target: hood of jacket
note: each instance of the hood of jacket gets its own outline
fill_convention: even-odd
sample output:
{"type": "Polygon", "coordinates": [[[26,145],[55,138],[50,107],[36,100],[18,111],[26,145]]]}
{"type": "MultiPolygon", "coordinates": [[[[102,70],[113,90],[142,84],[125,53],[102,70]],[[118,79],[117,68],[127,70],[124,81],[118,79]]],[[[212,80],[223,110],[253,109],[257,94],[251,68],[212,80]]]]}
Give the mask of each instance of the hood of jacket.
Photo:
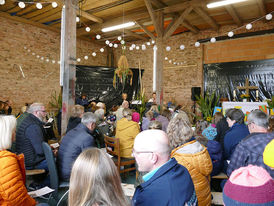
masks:
{"type": "Polygon", "coordinates": [[[117,123],[116,130],[119,131],[126,130],[131,127],[136,126],[136,123],[138,126],[138,123],[135,122],[127,119],[125,118],[123,118],[117,121],[117,123]]]}

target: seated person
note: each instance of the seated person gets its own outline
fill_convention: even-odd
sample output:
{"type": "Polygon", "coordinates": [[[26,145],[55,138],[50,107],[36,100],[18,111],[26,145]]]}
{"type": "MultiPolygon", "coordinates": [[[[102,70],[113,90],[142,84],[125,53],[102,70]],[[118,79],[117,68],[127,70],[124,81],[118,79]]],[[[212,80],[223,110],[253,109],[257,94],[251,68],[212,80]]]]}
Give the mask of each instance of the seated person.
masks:
{"type": "Polygon", "coordinates": [[[74,105],[72,109],[72,112],[68,122],[66,133],[70,131],[70,130],[74,128],[80,123],[81,123],[81,119],[84,113],[84,107],[81,105],[74,105]]]}
{"type": "Polygon", "coordinates": [[[167,130],[167,129],[169,122],[171,114],[172,113],[168,110],[166,109],[162,111],[160,115],[159,115],[154,119],[162,123],[162,130],[166,132],[167,130]]]}
{"type": "Polygon", "coordinates": [[[132,158],[131,153],[132,155],[132,150],[134,142],[134,140],[136,136],[140,131],[139,124],[133,121],[132,120],[132,112],[130,109],[126,108],[123,111],[123,118],[117,121],[116,132],[115,138],[119,138],[120,142],[120,153],[121,157],[130,158],[132,158]]]}
{"type": "Polygon", "coordinates": [[[116,167],[113,162],[106,153],[99,149],[95,148],[91,148],[84,151],[80,154],[73,165],[70,181],[69,194],[69,205],[78,206],[82,205],[97,206],[101,205],[110,206],[129,206],[129,202],[127,200],[121,187],[121,183],[120,176],[118,172],[116,167]]]}
{"type": "Polygon", "coordinates": [[[143,116],[142,125],[142,131],[147,130],[150,122],[152,120],[153,116],[153,112],[152,111],[148,111],[147,113],[146,111],[144,118],[143,116]]]}
{"type": "Polygon", "coordinates": [[[162,130],[162,123],[158,121],[154,120],[155,121],[151,121],[149,124],[148,129],[157,129],[162,130]]]}
{"type": "Polygon", "coordinates": [[[109,135],[110,130],[109,127],[110,127],[107,121],[104,120],[104,109],[100,109],[102,108],[98,109],[94,113],[97,118],[95,133],[96,133],[95,139],[99,148],[104,148],[105,146],[104,139],[104,135],[110,136],[109,135]]]}
{"type": "Polygon", "coordinates": [[[11,142],[15,140],[16,122],[16,118],[13,116],[8,116],[0,115],[0,186],[0,205],[5,205],[10,206],[8,205],[24,206],[26,205],[31,206],[36,205],[36,201],[28,195],[27,190],[25,186],[25,177],[24,154],[18,155],[18,156],[8,151],[13,143],[11,142]]]}
{"type": "Polygon", "coordinates": [[[96,126],[96,117],[93,113],[89,112],[85,112],[81,120],[81,123],[77,125],[74,129],[70,130],[63,138],[60,144],[60,147],[58,152],[57,163],[59,171],[59,175],[61,179],[65,181],[69,181],[72,165],[73,163],[81,152],[89,147],[95,147],[95,142],[92,133],[96,126]]]}
{"type": "Polygon", "coordinates": [[[219,121],[223,118],[223,114],[220,112],[216,112],[213,117],[212,121],[212,125],[211,123],[207,128],[202,131],[202,135],[208,139],[210,140],[214,140],[216,138],[217,134],[217,130],[216,126],[219,121]]]}
{"type": "Polygon", "coordinates": [[[129,108],[129,104],[128,101],[123,101],[122,105],[117,110],[115,113],[116,115],[116,119],[117,121],[123,118],[123,111],[125,108],[129,108]]]}
{"type": "Polygon", "coordinates": [[[76,103],[77,105],[81,105],[84,106],[85,109],[88,109],[89,102],[85,93],[82,93],[82,95],[76,99],[76,103]]]}
{"type": "Polygon", "coordinates": [[[180,206],[189,205],[197,206],[197,199],[191,177],[186,168],[181,165],[173,158],[170,159],[170,149],[167,136],[165,132],[160,130],[152,130],[154,129],[144,131],[138,134],[134,142],[134,148],[132,152],[138,166],[138,170],[142,172],[149,172],[143,177],[144,183],[137,186],[132,200],[132,206],[146,206],[153,205],[157,206],[164,205],[180,206]]]}

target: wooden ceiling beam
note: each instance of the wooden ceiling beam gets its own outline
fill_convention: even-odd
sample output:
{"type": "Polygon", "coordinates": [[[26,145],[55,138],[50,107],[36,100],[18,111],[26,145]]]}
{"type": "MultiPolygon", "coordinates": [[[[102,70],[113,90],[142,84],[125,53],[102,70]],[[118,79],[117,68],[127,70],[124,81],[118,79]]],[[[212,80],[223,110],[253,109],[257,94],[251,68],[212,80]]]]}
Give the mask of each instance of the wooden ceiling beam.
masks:
{"type": "Polygon", "coordinates": [[[196,34],[199,33],[199,29],[198,29],[194,26],[192,26],[189,22],[185,20],[186,21],[182,22],[182,24],[180,25],[182,25],[188,29],[192,32],[196,34]]]}
{"type": "Polygon", "coordinates": [[[168,28],[168,31],[167,29],[164,35],[164,39],[165,39],[169,38],[178,27],[178,26],[182,24],[182,23],[185,19],[188,14],[193,10],[193,7],[191,6],[188,8],[183,12],[182,13],[176,20],[173,20],[173,22],[174,22],[170,28],[168,28]]]}
{"type": "Polygon", "coordinates": [[[236,11],[233,6],[229,5],[225,6],[226,9],[229,14],[233,19],[238,26],[241,26],[242,25],[242,21],[236,11]]]}
{"type": "Polygon", "coordinates": [[[219,27],[215,20],[211,17],[200,7],[194,7],[194,11],[200,16],[212,27],[213,27],[216,31],[219,27]]]}
{"type": "Polygon", "coordinates": [[[257,3],[259,7],[259,9],[261,16],[267,15],[266,14],[266,10],[264,2],[264,0],[257,0],[257,3]]]}
{"type": "Polygon", "coordinates": [[[173,5],[163,8],[164,15],[165,14],[172,13],[182,11],[186,9],[191,6],[190,2],[182,2],[184,3],[180,3],[173,5]]]}
{"type": "MultiPolygon", "coordinates": [[[[45,6],[42,10],[37,10],[37,9],[34,11],[26,14],[22,14],[24,15],[21,17],[28,19],[36,16],[43,13],[50,11],[52,9],[53,9],[51,5],[49,5],[45,6]]],[[[25,13],[27,12],[23,12],[25,13]]]]}
{"type": "Polygon", "coordinates": [[[155,40],[155,38],[154,34],[147,29],[146,26],[145,26],[141,23],[138,21],[136,21],[137,25],[142,29],[143,29],[146,34],[152,39],[155,40]]]}
{"type": "Polygon", "coordinates": [[[145,37],[141,35],[126,29],[120,29],[119,31],[123,32],[129,35],[130,36],[132,36],[139,39],[146,41],[147,41],[149,40],[145,37]]]}
{"type": "Polygon", "coordinates": [[[96,16],[88,13],[84,11],[81,11],[77,10],[77,14],[79,17],[79,15],[94,22],[98,23],[102,23],[104,22],[103,19],[96,16]]]}
{"type": "Polygon", "coordinates": [[[144,0],[145,3],[149,14],[151,18],[156,32],[158,36],[161,35],[160,27],[159,26],[157,21],[156,16],[152,7],[152,4],[150,0],[144,0]]]}
{"type": "Polygon", "coordinates": [[[158,9],[163,8],[167,6],[166,4],[159,0],[151,0],[151,2],[154,6],[158,8],[158,9]]]}

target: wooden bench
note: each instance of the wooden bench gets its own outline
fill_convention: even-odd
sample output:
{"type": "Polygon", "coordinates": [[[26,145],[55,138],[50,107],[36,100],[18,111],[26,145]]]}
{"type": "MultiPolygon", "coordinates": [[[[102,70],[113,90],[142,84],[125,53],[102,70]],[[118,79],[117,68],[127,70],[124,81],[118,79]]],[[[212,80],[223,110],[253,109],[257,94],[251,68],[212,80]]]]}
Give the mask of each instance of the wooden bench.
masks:
{"type": "Polygon", "coordinates": [[[212,179],[228,179],[228,176],[224,173],[219,173],[218,175],[212,176],[212,179]]]}
{"type": "Polygon", "coordinates": [[[31,170],[26,170],[26,176],[29,176],[41,174],[45,173],[45,170],[43,169],[35,169],[31,170]]]}

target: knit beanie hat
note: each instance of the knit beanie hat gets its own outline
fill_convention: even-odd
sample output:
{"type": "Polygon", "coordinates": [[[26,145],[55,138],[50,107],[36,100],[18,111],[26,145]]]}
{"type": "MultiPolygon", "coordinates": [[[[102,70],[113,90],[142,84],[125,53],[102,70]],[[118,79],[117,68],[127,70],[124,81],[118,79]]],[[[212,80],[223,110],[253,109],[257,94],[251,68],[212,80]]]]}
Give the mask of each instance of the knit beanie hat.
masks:
{"type": "Polygon", "coordinates": [[[139,123],[140,119],[140,114],[136,112],[133,112],[132,117],[132,121],[134,121],[138,123],[139,123]]]}
{"type": "Polygon", "coordinates": [[[263,155],[263,159],[265,164],[272,168],[274,168],[274,138],[273,140],[269,142],[265,148],[263,155]]]}
{"type": "Polygon", "coordinates": [[[249,166],[240,168],[232,172],[232,173],[229,179],[226,183],[224,187],[223,194],[223,201],[226,206],[246,206],[250,205],[255,206],[267,206],[274,205],[274,181],[271,177],[266,170],[261,167],[250,165],[249,166]]]}
{"type": "Polygon", "coordinates": [[[217,129],[213,127],[212,126],[211,124],[210,126],[203,130],[202,135],[208,139],[209,140],[214,140],[217,134],[217,129]]]}

